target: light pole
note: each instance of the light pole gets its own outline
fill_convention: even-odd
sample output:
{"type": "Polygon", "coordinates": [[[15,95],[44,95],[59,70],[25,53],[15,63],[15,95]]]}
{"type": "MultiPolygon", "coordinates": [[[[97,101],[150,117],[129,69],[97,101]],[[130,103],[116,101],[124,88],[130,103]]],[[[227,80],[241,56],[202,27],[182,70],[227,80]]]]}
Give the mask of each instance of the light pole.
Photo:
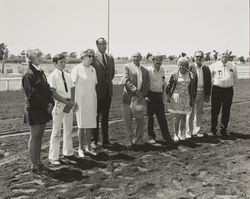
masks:
{"type": "Polygon", "coordinates": [[[108,37],[108,49],[107,50],[109,55],[109,50],[110,46],[109,48],[110,42],[110,36],[109,38],[110,30],[110,0],[108,0],[108,31],[107,35],[108,33],[107,39],[108,37]]]}

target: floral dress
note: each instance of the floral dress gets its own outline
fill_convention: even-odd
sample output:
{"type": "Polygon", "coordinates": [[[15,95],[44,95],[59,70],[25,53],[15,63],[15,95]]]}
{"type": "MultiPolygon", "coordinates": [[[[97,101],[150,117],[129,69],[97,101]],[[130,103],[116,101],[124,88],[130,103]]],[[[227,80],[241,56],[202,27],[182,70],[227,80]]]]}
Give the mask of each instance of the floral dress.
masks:
{"type": "Polygon", "coordinates": [[[176,86],[173,94],[171,98],[171,102],[168,105],[168,111],[171,113],[187,114],[191,112],[190,100],[189,87],[191,81],[189,73],[183,74],[182,75],[179,71],[178,73],[178,78],[176,86]]]}

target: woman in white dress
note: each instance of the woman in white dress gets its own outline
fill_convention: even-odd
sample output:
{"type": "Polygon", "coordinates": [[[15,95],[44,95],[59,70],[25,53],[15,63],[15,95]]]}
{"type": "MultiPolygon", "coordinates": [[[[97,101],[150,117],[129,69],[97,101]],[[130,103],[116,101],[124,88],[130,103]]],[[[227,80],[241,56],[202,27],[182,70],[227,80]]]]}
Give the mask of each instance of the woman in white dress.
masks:
{"type": "Polygon", "coordinates": [[[88,49],[81,53],[81,59],[82,63],[79,64],[74,67],[71,72],[71,77],[73,82],[75,86],[75,101],[77,105],[76,111],[76,115],[78,127],[78,136],[79,144],[78,151],[79,157],[84,157],[83,146],[83,134],[86,129],[86,139],[87,145],[85,149],[86,153],[93,154],[91,155],[96,155],[96,152],[91,147],[91,140],[93,128],[96,128],[97,106],[97,99],[96,88],[97,80],[96,73],[95,69],[91,66],[94,56],[94,50],[88,49]]]}

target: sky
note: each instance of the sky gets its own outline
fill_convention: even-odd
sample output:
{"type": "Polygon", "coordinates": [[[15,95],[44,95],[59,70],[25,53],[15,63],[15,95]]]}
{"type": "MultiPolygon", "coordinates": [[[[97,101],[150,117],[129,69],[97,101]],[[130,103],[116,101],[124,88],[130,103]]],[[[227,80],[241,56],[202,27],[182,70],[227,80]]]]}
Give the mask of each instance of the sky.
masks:
{"type": "MultiPolygon", "coordinates": [[[[205,52],[209,52],[213,50],[222,51],[226,49],[232,50],[233,54],[240,56],[249,56],[249,0],[110,0],[110,30],[109,51],[114,57],[123,56],[129,56],[135,52],[140,52],[145,56],[148,52],[157,53],[162,53],[168,55],[178,55],[182,52],[186,52],[189,55],[193,55],[194,51],[200,49],[205,52]]],[[[108,32],[108,0],[0,0],[1,9],[0,16],[0,43],[5,42],[8,46],[10,53],[19,54],[22,50],[38,48],[42,50],[45,54],[50,53],[53,55],[65,51],[71,52],[74,51],[78,53],[89,48],[96,49],[95,40],[100,37],[107,38],[108,32]]]]}

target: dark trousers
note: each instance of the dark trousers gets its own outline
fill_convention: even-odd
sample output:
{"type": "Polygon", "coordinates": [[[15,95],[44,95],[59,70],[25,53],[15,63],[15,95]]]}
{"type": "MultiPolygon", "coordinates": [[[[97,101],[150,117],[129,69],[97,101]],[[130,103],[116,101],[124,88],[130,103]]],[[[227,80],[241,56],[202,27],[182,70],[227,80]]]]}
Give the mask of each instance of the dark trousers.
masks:
{"type": "Polygon", "coordinates": [[[149,91],[148,96],[148,97],[150,101],[148,103],[148,136],[152,137],[154,140],[156,137],[153,127],[154,129],[154,119],[153,117],[155,113],[160,127],[163,139],[167,141],[167,140],[171,139],[169,132],[167,121],[166,119],[164,105],[162,97],[162,93],[149,91]]]}
{"type": "Polygon", "coordinates": [[[217,133],[218,120],[218,116],[220,112],[220,111],[222,107],[221,120],[221,133],[225,133],[227,129],[230,115],[230,111],[233,98],[234,90],[233,92],[233,87],[226,88],[222,88],[217,86],[213,86],[212,89],[212,93],[211,102],[212,106],[211,111],[211,131],[215,133],[216,131],[217,133]]]}
{"type": "Polygon", "coordinates": [[[101,119],[101,123],[102,135],[103,140],[102,142],[103,144],[107,144],[109,143],[108,128],[109,116],[109,112],[111,104],[111,97],[108,91],[108,89],[105,96],[105,98],[97,100],[97,127],[94,131],[93,141],[97,144],[99,139],[99,119],[101,119]]]}

